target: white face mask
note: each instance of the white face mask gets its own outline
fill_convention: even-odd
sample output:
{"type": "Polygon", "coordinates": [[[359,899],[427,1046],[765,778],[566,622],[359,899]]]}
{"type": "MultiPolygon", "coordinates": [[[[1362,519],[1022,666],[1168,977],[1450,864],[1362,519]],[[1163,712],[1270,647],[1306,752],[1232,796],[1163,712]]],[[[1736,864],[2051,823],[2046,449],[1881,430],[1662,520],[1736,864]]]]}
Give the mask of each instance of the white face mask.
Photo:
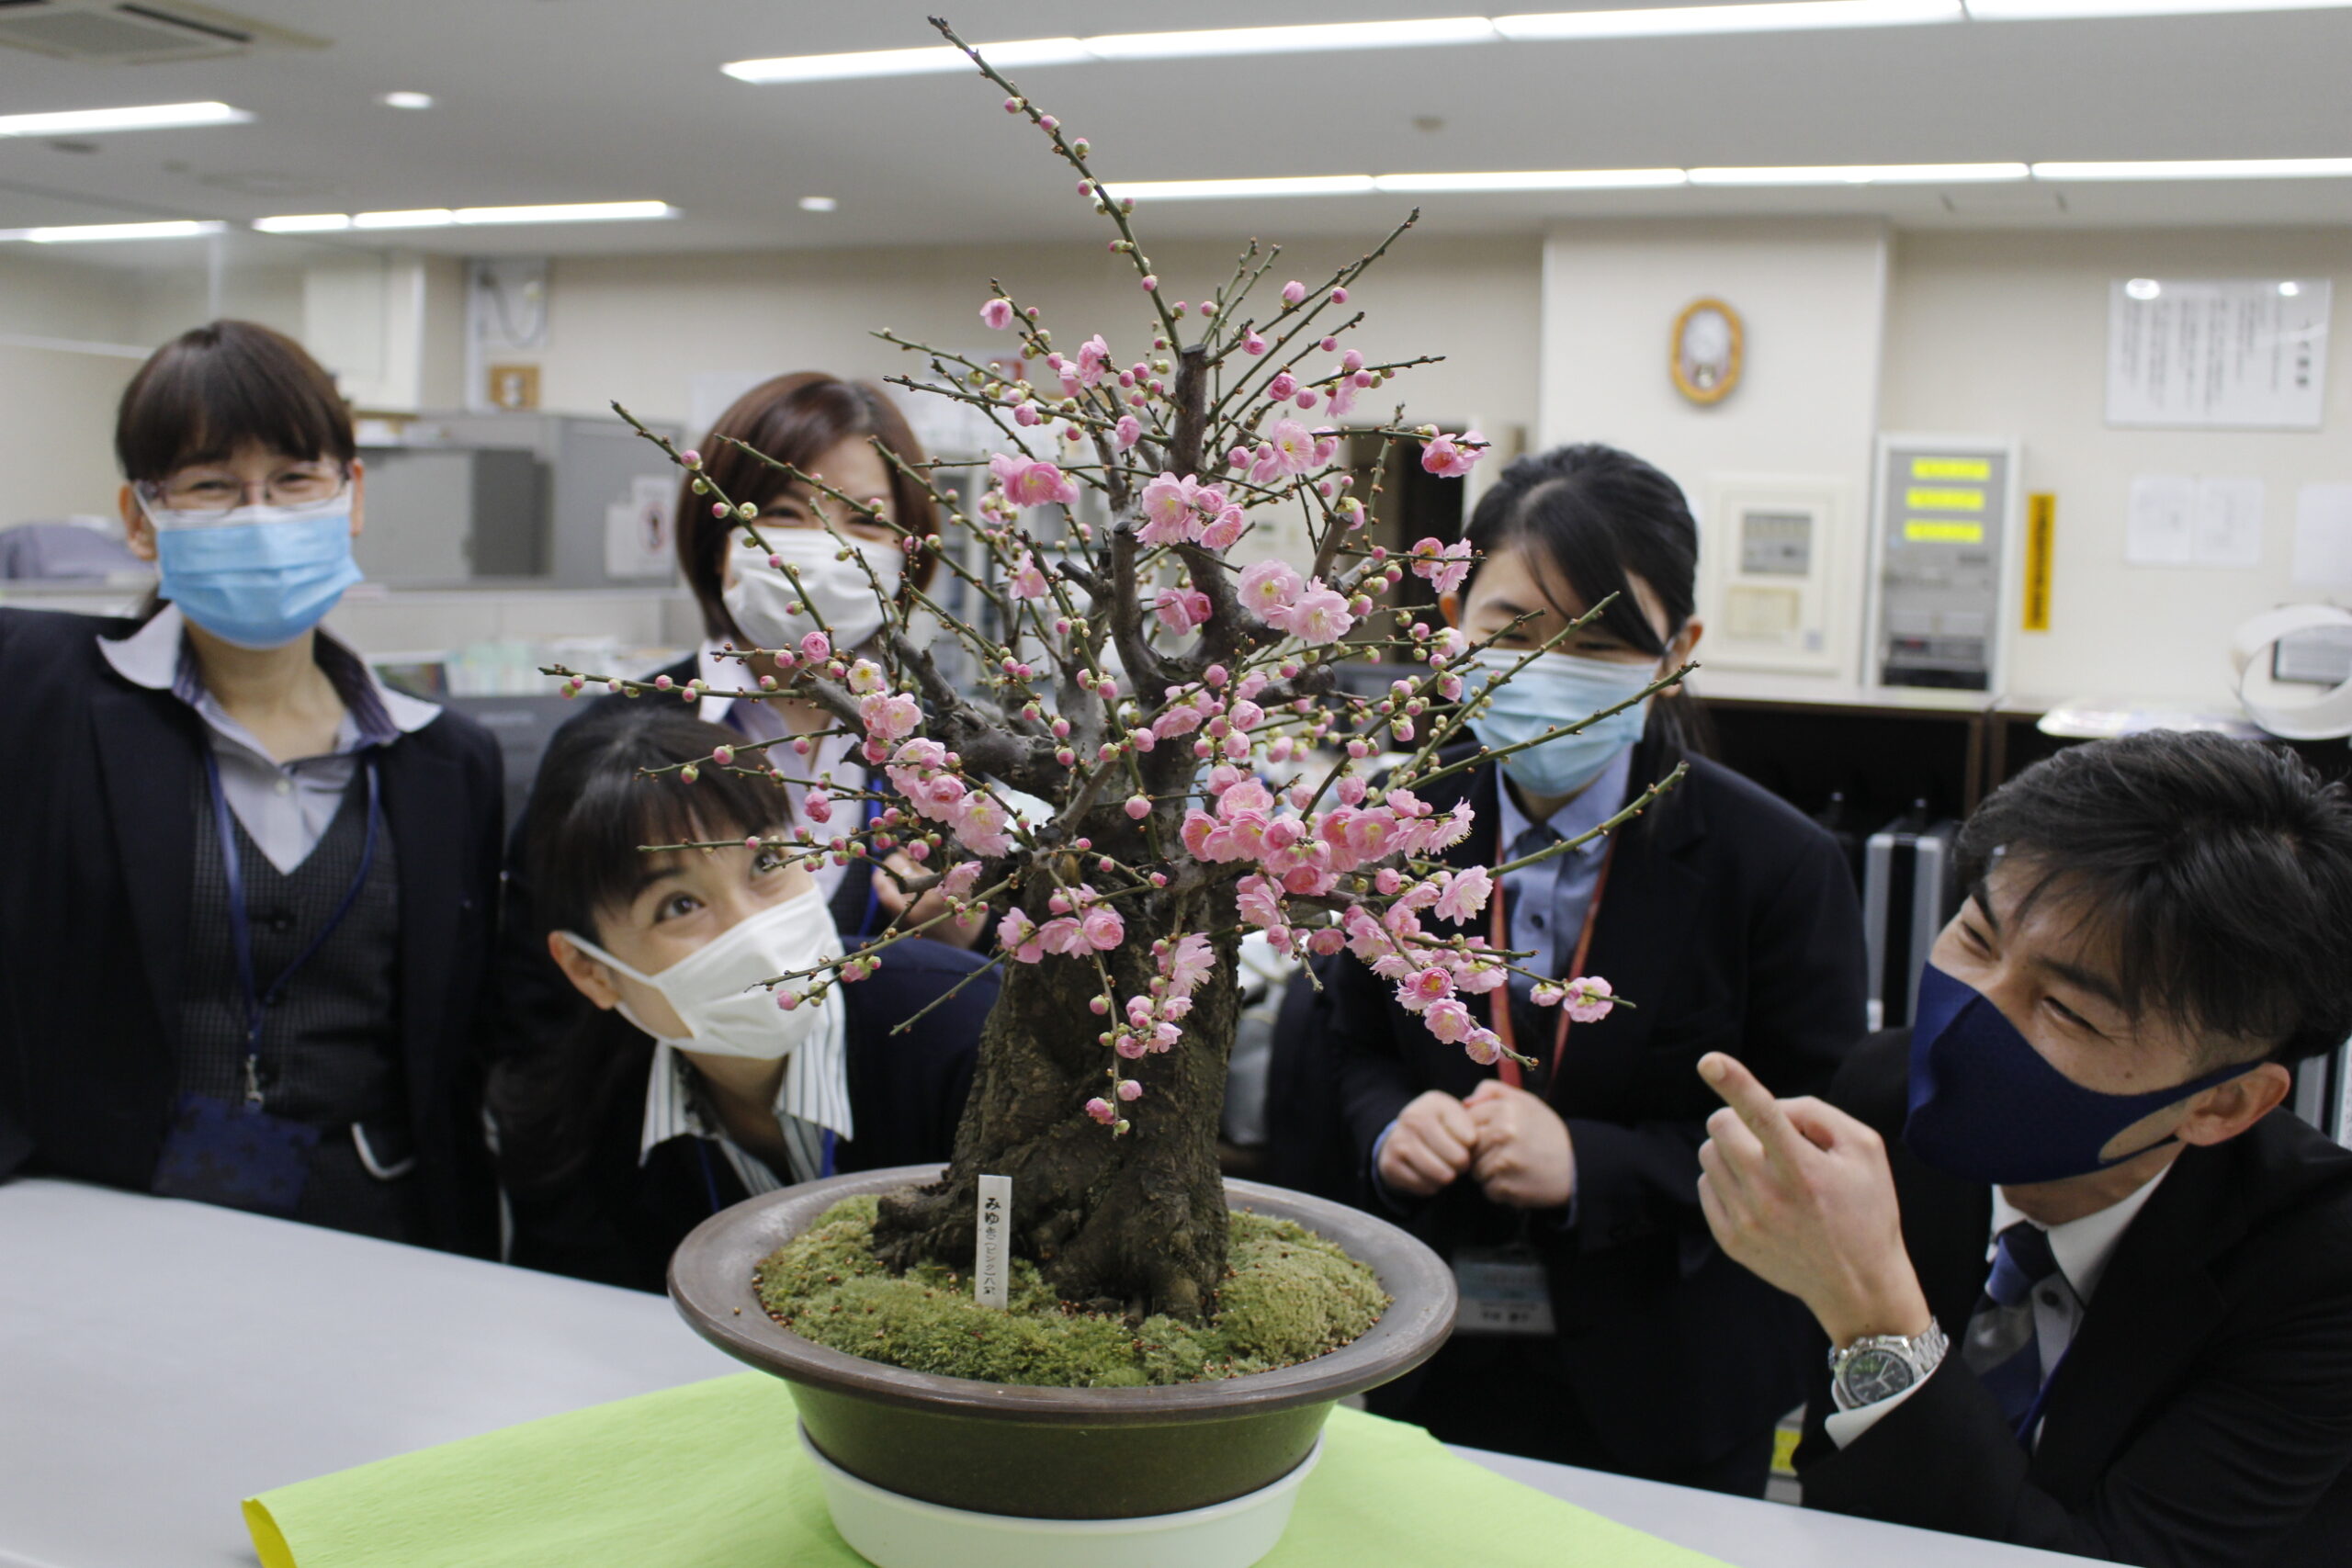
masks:
{"type": "MultiPolygon", "coordinates": [[[[737,626],[760,648],[790,649],[819,624],[809,614],[787,615],[787,606],[804,601],[784,572],[767,564],[770,552],[783,559],[798,577],[808,607],[820,616],[836,648],[847,649],[863,644],[883,626],[886,610],[858,559],[837,560],[843,540],[822,529],[775,527],[762,533],[771,548],[764,553],[741,534],[734,547],[732,578],[721,598],[737,626]]],[[[904,574],[904,556],[893,543],[859,539],[852,542],[887,593],[896,596],[904,574]]]]}
{"type": "Polygon", "coordinates": [[[695,1054],[766,1060],[789,1057],[779,1109],[849,1138],[855,1136],[847,1091],[844,1006],[838,987],[829,988],[822,998],[786,1012],[760,982],[842,956],[842,949],[823,895],[814,888],[751,916],[654,976],[639,972],[574,932],[560,933],[580,951],[662,995],[688,1032],[686,1038],[671,1038],[647,1026],[624,1002],[618,1009],[630,1022],[672,1048],[695,1054]]]}

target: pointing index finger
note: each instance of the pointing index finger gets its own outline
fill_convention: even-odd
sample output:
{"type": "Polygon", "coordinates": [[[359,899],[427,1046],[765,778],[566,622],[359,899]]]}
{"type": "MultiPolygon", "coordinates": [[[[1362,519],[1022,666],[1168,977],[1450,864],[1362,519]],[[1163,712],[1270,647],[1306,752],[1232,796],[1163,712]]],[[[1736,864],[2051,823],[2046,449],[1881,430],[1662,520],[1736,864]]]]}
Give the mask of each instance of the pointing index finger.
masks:
{"type": "Polygon", "coordinates": [[[1770,1156],[1781,1161],[1795,1154],[1806,1142],[1792,1124],[1781,1104],[1743,1064],[1724,1053],[1710,1052],[1698,1062],[1699,1073],[1758,1139],[1770,1156]]]}

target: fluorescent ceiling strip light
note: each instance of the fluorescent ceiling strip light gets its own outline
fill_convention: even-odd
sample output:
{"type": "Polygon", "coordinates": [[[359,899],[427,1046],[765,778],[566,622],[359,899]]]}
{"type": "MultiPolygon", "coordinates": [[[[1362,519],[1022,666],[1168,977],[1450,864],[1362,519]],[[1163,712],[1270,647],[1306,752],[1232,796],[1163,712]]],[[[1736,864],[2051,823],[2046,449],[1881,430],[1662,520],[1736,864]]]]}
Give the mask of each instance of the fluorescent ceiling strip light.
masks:
{"type": "Polygon", "coordinates": [[[1492,26],[1502,38],[1520,41],[1821,29],[1954,23],[1967,19],[1961,0],[1783,0],[1780,3],[1529,14],[1495,17],[1492,26]]]}
{"type": "Polygon", "coordinates": [[[367,230],[667,219],[678,216],[678,209],[660,200],[420,209],[339,214],[282,215],[254,220],[253,228],[263,232],[291,233],[367,230]]]}
{"type": "Polygon", "coordinates": [[[1132,198],[1139,201],[1268,197],[1372,194],[1377,187],[1372,176],[1358,175],[1104,183],[1113,198],[1132,198]]]}
{"type": "MultiPolygon", "coordinates": [[[[1490,42],[1498,37],[1496,25],[1481,16],[1419,19],[1103,35],[1078,40],[1091,57],[1114,61],[1281,53],[1490,42]]],[[[982,44],[980,52],[994,62],[994,51],[982,44]]]]}
{"type": "Polygon", "coordinates": [[[0,239],[23,241],[37,243],[126,241],[178,238],[221,232],[226,225],[217,220],[169,220],[162,221],[70,226],[57,226],[0,231],[0,239]]]}
{"type": "Polygon", "coordinates": [[[678,209],[661,201],[636,201],[525,206],[477,207],[456,209],[452,217],[458,224],[501,224],[666,219],[678,216],[678,209]]]}
{"type": "Polygon", "coordinates": [[[1459,193],[1672,187],[1688,183],[1685,172],[1679,169],[1624,169],[1621,170],[1512,171],[1442,174],[1404,174],[1377,175],[1374,180],[1374,188],[1383,193],[1459,193]]]}
{"type": "Polygon", "coordinates": [[[287,215],[266,217],[254,220],[252,227],[262,232],[290,233],[345,231],[352,227],[352,219],[348,214],[331,214],[287,215]]]}
{"type": "Polygon", "coordinates": [[[1966,0],[1972,19],[1991,21],[2133,17],[2341,8],[2352,0],[1966,0]]]}
{"type": "Polygon", "coordinates": [[[2352,158],[2038,163],[2030,166],[2035,179],[2056,181],[2174,181],[2281,178],[2352,177],[2352,158]]]}
{"type": "Polygon", "coordinates": [[[2025,180],[2030,175],[2029,165],[2019,163],[1944,164],[1692,168],[1687,174],[1692,186],[1804,186],[1851,185],[1987,183],[2025,180]]]}
{"type": "Polygon", "coordinates": [[[449,209],[408,209],[365,212],[352,215],[352,228],[363,230],[402,229],[448,226],[455,222],[455,215],[449,209]]]}
{"type": "MultiPolygon", "coordinates": [[[[793,83],[944,73],[970,67],[962,51],[944,44],[930,47],[748,60],[722,64],[723,73],[753,84],[793,83]]],[[[1056,38],[978,45],[991,64],[1005,69],[1081,62],[1096,58],[1076,38],[1056,38]]]]}
{"type": "Polygon", "coordinates": [[[218,101],[203,102],[0,116],[0,137],[25,137],[96,133],[107,131],[183,128],[248,123],[254,116],[218,101]]]}

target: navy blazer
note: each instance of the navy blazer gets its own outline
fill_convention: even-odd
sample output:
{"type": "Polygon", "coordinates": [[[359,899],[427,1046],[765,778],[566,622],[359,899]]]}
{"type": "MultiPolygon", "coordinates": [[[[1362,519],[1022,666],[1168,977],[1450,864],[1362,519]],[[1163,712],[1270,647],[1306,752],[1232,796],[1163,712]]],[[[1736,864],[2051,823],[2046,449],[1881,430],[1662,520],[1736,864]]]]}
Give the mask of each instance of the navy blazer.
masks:
{"type": "MultiPolygon", "coordinates": [[[[124,681],[97,651],[95,639],[130,635],[136,620],[0,609],[0,815],[13,839],[0,888],[0,1178],[23,1169],[149,1190],[168,1120],[189,921],[195,823],[192,807],[207,741],[201,718],[176,696],[124,681]]],[[[488,1257],[496,1247],[495,1190],[481,1122],[481,1061],[477,1044],[498,890],[502,767],[495,741],[472,721],[448,711],[380,752],[382,810],[400,852],[399,1032],[426,1235],[432,1245],[488,1257]]]]}
{"type": "MultiPolygon", "coordinates": [[[[1815,1359],[1806,1435],[1796,1457],[1806,1506],[2151,1568],[2337,1568],[2352,1560],[2352,1155],[2282,1109],[2223,1145],[2187,1148],[2121,1237],[2051,1388],[2039,1444],[2029,1453],[1955,1349],[1918,1391],[1840,1451],[1823,1429],[1831,1403],[1825,1355],[1815,1359]]],[[[1957,1340],[1988,1277],[1991,1188],[1931,1170],[1900,1141],[1907,1103],[1908,1030],[1873,1036],[1841,1069],[1829,1098],[1885,1137],[1907,1248],[1932,1311],[1957,1340]]]]}
{"type": "MultiPolygon", "coordinates": [[[[516,1264],[650,1292],[663,1291],[669,1257],[689,1231],[710,1214],[746,1196],[729,1164],[698,1137],[673,1137],[647,1153],[641,1146],[651,1042],[616,1013],[595,1014],[575,1038],[580,1060],[619,1055],[617,1086],[594,1132],[586,1166],[545,1190],[510,1194],[514,1235],[509,1259],[516,1264]]],[[[998,993],[997,975],[972,976],[986,958],[920,937],[897,942],[880,952],[878,972],[843,988],[850,1100],[857,1136],[838,1144],[837,1168],[843,1172],[947,1162],[974,1072],[979,1032],[998,993]]]]}
{"type": "MultiPolygon", "coordinates": [[[[1561,1072],[1541,1089],[1569,1131],[1577,1164],[1576,1224],[1539,1214],[1526,1230],[1548,1262],[1561,1367],[1592,1430],[1608,1434],[1629,1467],[1668,1471],[1711,1462],[1762,1432],[1803,1396],[1812,1344],[1802,1308],[1731,1261],[1715,1247],[1695,1197],[1704,1120],[1721,1102],[1695,1073],[1699,1056],[1716,1049],[1738,1055],[1778,1094],[1820,1093],[1864,1028],[1864,944],[1858,900],[1847,865],[1829,835],[1777,797],[1721,765],[1693,757],[1684,781],[1617,835],[1585,966],[1634,1005],[1570,1031],[1561,1072]]],[[[1364,1206],[1388,1213],[1368,1190],[1373,1144],[1408,1101],[1430,1089],[1464,1098],[1497,1070],[1435,1039],[1368,968],[1350,957],[1329,965],[1331,1082],[1364,1206]]],[[[1514,1239],[1521,1213],[1489,1202],[1468,1177],[1410,1212],[1407,1222],[1442,1252],[1514,1239]]],[[[1489,762],[1432,785],[1421,796],[1442,812],[1466,795],[1476,813],[1471,835],[1445,857],[1454,865],[1496,864],[1498,765],[1489,762]]],[[[1634,750],[1628,801],[1682,759],[1656,731],[1634,750]]],[[[1549,1064],[1552,1014],[1544,1013],[1543,1037],[1519,1046],[1549,1064]]],[[[1467,999],[1482,1022],[1496,994],[1467,999]]]]}

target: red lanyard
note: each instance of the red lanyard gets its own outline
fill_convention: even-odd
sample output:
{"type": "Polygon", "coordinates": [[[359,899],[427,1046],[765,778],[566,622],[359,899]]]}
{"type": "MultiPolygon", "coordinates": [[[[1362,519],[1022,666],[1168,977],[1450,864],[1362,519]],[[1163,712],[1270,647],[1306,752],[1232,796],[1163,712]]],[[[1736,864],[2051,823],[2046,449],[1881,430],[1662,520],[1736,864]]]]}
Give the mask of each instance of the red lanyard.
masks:
{"type": "MultiPolygon", "coordinates": [[[[1571,963],[1558,978],[1562,983],[1582,976],[1616,844],[1611,838],[1588,903],[1571,963]]],[[[1490,1023],[1507,1051],[1517,1051],[1510,998],[1509,983],[1490,994],[1490,1023]]],[[[1565,1003],[1556,1009],[1557,1023],[1547,1088],[1556,1083],[1571,1021],[1565,1003]]],[[[1509,948],[1505,890],[1498,885],[1492,903],[1491,942],[1496,949],[1509,948]]],[[[1507,1054],[1498,1060],[1498,1074],[1504,1082],[1515,1088],[1521,1087],[1522,1074],[1520,1064],[1507,1054]]],[[[1502,859],[1502,849],[1498,842],[1497,859],[1502,859]]]]}

